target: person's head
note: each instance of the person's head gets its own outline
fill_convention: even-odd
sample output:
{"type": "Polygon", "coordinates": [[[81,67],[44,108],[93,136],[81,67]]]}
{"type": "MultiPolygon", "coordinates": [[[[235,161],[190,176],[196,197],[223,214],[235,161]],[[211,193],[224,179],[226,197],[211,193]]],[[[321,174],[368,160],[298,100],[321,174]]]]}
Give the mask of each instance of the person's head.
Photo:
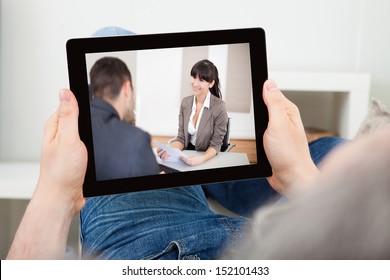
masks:
{"type": "Polygon", "coordinates": [[[91,89],[95,98],[100,98],[111,104],[118,112],[121,119],[126,121],[133,122],[133,112],[134,102],[133,97],[132,76],[126,64],[120,59],[113,57],[103,57],[96,61],[90,71],[90,82],[91,89]]]}
{"type": "Polygon", "coordinates": [[[198,62],[192,67],[190,74],[192,78],[191,82],[195,95],[197,91],[201,91],[205,90],[210,91],[210,93],[219,98],[223,98],[220,89],[220,84],[219,80],[218,71],[215,65],[209,60],[205,59],[198,62]]]}

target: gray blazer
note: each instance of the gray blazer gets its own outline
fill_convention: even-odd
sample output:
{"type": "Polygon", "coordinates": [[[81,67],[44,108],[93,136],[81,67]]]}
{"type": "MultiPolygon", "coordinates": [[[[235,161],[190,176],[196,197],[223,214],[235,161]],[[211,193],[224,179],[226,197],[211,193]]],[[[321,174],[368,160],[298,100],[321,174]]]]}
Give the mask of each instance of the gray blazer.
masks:
{"type": "MultiPolygon", "coordinates": [[[[204,108],[197,132],[197,136],[195,148],[198,151],[205,151],[210,147],[214,148],[218,152],[220,151],[223,139],[227,131],[227,126],[228,118],[226,110],[225,102],[221,99],[211,95],[210,102],[210,108],[204,108]]],[[[182,99],[179,117],[179,125],[177,137],[173,140],[183,143],[185,148],[188,146],[190,140],[190,136],[188,132],[188,125],[192,107],[194,96],[189,96],[182,99]]]]}

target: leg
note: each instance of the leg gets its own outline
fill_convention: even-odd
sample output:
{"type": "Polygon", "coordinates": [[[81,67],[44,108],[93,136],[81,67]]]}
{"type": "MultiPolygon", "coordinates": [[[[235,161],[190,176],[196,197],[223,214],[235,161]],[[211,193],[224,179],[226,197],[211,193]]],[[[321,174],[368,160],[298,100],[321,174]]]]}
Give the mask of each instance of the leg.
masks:
{"type": "Polygon", "coordinates": [[[335,151],[322,163],[321,172],[317,178],[313,181],[302,198],[281,207],[259,211],[254,218],[254,230],[242,247],[241,253],[228,257],[242,259],[314,259],[318,260],[343,259],[360,259],[369,260],[390,259],[390,205],[389,201],[390,195],[390,129],[384,129],[369,136],[365,136],[355,141],[351,141],[335,151]]]}
{"type": "MultiPolygon", "coordinates": [[[[249,180],[214,184],[202,185],[202,187],[207,197],[215,199],[222,205],[231,211],[240,215],[247,217],[251,216],[256,209],[268,202],[280,198],[280,195],[275,191],[274,191],[265,178],[260,178],[249,180]]],[[[315,164],[318,165],[333,148],[346,141],[344,139],[335,137],[324,137],[311,142],[309,145],[311,156],[315,164]]]]}
{"type": "Polygon", "coordinates": [[[342,138],[336,137],[323,137],[309,143],[310,152],[312,160],[313,160],[316,165],[320,164],[322,161],[329,153],[331,151],[337,146],[342,143],[346,142],[346,140],[342,138]]]}
{"type": "Polygon", "coordinates": [[[239,219],[231,218],[215,214],[209,209],[203,192],[200,186],[167,189],[89,198],[80,216],[82,247],[83,258],[116,259],[214,259],[220,256],[227,244],[231,246],[240,242],[241,238],[241,229],[248,221],[243,218],[239,219]]]}
{"type": "Polygon", "coordinates": [[[227,209],[241,216],[250,217],[257,208],[271,200],[276,199],[281,196],[275,191],[274,191],[265,178],[259,178],[255,179],[245,180],[203,185],[201,186],[206,196],[217,201],[227,209]]]}

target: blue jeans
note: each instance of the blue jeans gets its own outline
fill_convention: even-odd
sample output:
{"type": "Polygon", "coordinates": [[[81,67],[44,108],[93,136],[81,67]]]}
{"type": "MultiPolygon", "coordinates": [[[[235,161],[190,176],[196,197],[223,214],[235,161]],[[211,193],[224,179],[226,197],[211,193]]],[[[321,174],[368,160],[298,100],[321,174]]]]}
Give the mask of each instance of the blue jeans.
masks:
{"type": "MultiPolygon", "coordinates": [[[[202,186],[207,197],[210,197],[216,200],[222,205],[233,212],[246,217],[250,217],[256,209],[268,202],[272,199],[276,200],[279,196],[271,187],[264,178],[253,180],[240,181],[232,182],[228,182],[217,184],[202,186]]],[[[345,141],[344,139],[335,137],[324,137],[310,143],[309,146],[312,159],[317,166],[327,153],[335,146],[345,141]]]]}
{"type": "MultiPolygon", "coordinates": [[[[279,196],[269,185],[264,178],[257,179],[208,185],[171,188],[141,192],[89,198],[80,215],[82,251],[83,258],[114,259],[217,259],[229,245],[229,249],[240,248],[240,242],[245,239],[243,228],[250,226],[251,221],[249,217],[255,209],[272,199],[279,196]],[[206,194],[218,201],[228,209],[247,217],[235,218],[217,214],[210,210],[207,203],[206,194]]],[[[314,163],[319,163],[326,154],[343,140],[338,138],[330,137],[324,137],[309,144],[314,163]]]]}

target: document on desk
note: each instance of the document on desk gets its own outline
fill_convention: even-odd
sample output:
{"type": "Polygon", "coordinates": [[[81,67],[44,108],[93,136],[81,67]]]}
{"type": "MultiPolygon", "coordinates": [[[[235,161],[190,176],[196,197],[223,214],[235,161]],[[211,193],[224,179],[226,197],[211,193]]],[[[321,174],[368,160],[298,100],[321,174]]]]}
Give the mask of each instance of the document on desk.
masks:
{"type": "Polygon", "coordinates": [[[158,142],[159,141],[154,141],[155,144],[161,149],[165,151],[170,156],[164,161],[173,162],[178,162],[180,159],[180,157],[188,157],[187,155],[183,153],[180,149],[171,147],[167,144],[163,144],[158,142]]]}

